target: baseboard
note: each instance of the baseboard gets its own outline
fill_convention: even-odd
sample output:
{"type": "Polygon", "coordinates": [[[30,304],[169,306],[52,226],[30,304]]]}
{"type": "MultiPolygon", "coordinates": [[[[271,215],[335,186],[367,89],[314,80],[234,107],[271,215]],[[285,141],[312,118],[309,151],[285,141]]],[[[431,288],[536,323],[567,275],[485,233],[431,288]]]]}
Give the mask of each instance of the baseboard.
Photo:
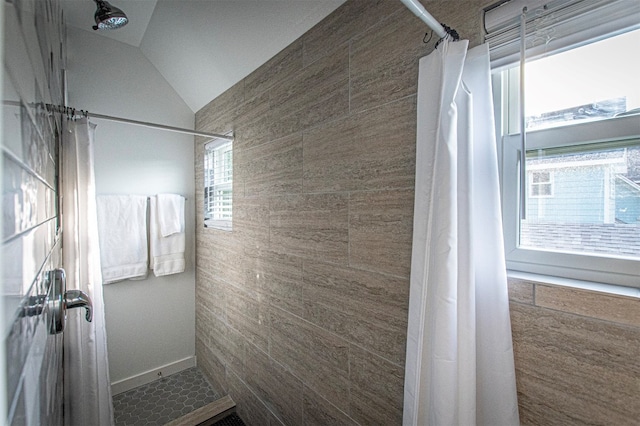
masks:
{"type": "Polygon", "coordinates": [[[152,382],[161,378],[184,370],[196,366],[196,356],[192,356],[174,362],[142,373],[134,376],[111,383],[111,387],[112,395],[116,395],[152,382]]]}

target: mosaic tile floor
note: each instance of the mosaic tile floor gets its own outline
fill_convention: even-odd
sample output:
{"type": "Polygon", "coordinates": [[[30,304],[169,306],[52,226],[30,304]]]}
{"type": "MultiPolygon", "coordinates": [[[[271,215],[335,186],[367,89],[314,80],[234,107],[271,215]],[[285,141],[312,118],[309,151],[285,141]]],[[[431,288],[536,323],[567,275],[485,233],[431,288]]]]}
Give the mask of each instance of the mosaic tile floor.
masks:
{"type": "Polygon", "coordinates": [[[151,383],[114,396],[113,401],[115,422],[115,426],[134,426],[161,425],[184,415],[221,397],[213,388],[199,369],[195,367],[166,377],[151,383]]]}

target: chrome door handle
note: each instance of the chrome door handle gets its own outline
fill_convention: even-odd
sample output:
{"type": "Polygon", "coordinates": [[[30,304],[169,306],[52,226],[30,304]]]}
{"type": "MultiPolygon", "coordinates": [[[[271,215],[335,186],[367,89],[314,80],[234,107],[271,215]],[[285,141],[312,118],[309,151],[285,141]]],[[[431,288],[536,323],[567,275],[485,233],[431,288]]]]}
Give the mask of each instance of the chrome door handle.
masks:
{"type": "Polygon", "coordinates": [[[52,318],[49,333],[52,334],[58,334],[63,332],[66,320],[66,311],[64,307],[64,295],[66,288],[66,275],[64,269],[60,268],[48,272],[48,276],[50,283],[48,301],[49,299],[49,307],[52,318]]]}
{"type": "Polygon", "coordinates": [[[93,308],[91,299],[87,294],[79,290],[70,290],[66,291],[66,274],[64,269],[60,268],[49,272],[49,278],[51,282],[49,297],[49,306],[52,313],[53,319],[50,325],[50,334],[58,334],[64,331],[66,323],[66,313],[67,309],[82,307],[86,308],[85,318],[88,322],[92,322],[93,312],[93,308]]]}
{"type": "Polygon", "coordinates": [[[85,319],[89,322],[93,321],[92,320],[93,314],[93,309],[92,302],[89,296],[85,293],[79,290],[70,290],[65,292],[64,299],[65,308],[68,309],[82,307],[86,309],[85,319]]]}

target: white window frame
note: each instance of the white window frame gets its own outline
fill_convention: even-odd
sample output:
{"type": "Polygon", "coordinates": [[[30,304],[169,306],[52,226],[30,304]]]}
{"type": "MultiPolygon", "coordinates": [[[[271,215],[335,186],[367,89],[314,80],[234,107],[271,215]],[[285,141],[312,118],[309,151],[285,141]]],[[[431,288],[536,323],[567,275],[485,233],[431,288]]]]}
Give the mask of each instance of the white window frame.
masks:
{"type": "Polygon", "coordinates": [[[218,229],[228,231],[232,231],[233,205],[233,145],[232,141],[220,139],[215,139],[205,145],[204,166],[204,223],[205,227],[218,229]],[[219,191],[224,191],[231,194],[225,198],[213,195],[219,191]],[[230,152],[230,159],[225,155],[230,152]]]}
{"type": "MultiPolygon", "coordinates": [[[[633,287],[640,287],[640,261],[620,256],[597,255],[582,253],[570,253],[559,251],[525,248],[519,246],[520,227],[519,212],[519,164],[520,134],[504,135],[499,148],[502,152],[501,182],[502,186],[502,202],[506,260],[508,270],[523,272],[633,287]]],[[[635,115],[535,131],[527,132],[527,149],[533,150],[569,146],[584,145],[609,141],[640,139],[640,117],[635,115]]]]}
{"type": "MultiPolygon", "coordinates": [[[[618,256],[519,248],[520,225],[519,212],[520,173],[519,162],[520,147],[518,99],[509,99],[509,93],[517,93],[519,86],[519,70],[511,67],[520,57],[521,18],[523,7],[527,6],[526,23],[526,43],[528,60],[581,46],[586,43],[640,28],[637,17],[640,10],[640,2],[620,0],[501,0],[485,9],[483,17],[485,40],[490,47],[493,78],[498,158],[501,188],[506,261],[510,276],[531,277],[531,274],[546,282],[581,287],[586,282],[610,284],[605,291],[616,292],[624,286],[626,292],[631,286],[636,293],[640,287],[640,260],[618,256]],[[547,32],[554,37],[543,37],[547,32]],[[507,69],[507,73],[498,72],[507,69]]],[[[615,140],[628,140],[640,138],[640,117],[636,115],[540,130],[527,131],[527,150],[553,148],[553,140],[560,146],[590,144],[615,140]]]]}

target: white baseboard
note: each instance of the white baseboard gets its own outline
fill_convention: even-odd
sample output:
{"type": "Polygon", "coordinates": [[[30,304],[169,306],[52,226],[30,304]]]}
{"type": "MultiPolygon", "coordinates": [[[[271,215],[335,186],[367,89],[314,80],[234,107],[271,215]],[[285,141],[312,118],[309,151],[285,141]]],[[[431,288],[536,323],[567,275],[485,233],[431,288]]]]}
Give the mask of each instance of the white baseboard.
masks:
{"type": "Polygon", "coordinates": [[[146,384],[150,383],[161,378],[184,370],[196,366],[196,356],[192,356],[142,373],[134,376],[111,383],[111,387],[112,395],[116,395],[146,384]]]}

